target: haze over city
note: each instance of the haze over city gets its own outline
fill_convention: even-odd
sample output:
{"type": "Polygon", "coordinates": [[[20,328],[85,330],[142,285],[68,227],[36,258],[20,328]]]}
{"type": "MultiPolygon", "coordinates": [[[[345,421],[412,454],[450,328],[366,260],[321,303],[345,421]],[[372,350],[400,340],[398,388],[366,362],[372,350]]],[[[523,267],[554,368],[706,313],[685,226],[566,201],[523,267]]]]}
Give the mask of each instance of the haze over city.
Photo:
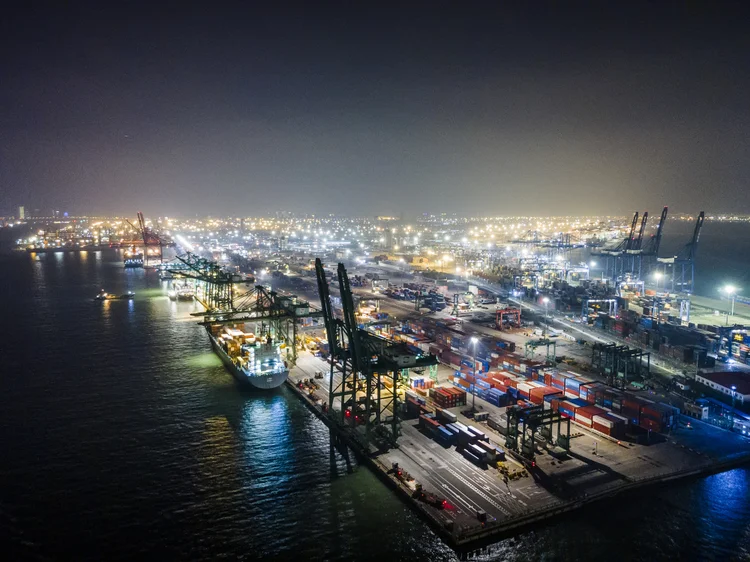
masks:
{"type": "Polygon", "coordinates": [[[442,212],[494,215],[620,214],[670,204],[684,211],[750,212],[745,192],[750,165],[747,140],[750,36],[746,29],[743,3],[539,4],[531,6],[447,3],[371,4],[325,3],[187,5],[131,3],[16,3],[6,7],[2,25],[2,79],[0,95],[0,213],[11,214],[18,207],[67,210],[73,214],[131,214],[136,206],[149,214],[259,214],[276,211],[364,214],[442,212]]]}

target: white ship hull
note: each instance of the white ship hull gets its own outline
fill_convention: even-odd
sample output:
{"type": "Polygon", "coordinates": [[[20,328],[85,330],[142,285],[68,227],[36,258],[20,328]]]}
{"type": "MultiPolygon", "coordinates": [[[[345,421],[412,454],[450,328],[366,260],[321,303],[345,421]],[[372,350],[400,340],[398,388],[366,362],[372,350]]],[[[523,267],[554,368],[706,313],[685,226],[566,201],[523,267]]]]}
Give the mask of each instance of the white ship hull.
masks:
{"type": "Polygon", "coordinates": [[[284,384],[288,377],[288,369],[279,372],[266,374],[259,376],[249,376],[233,362],[229,355],[224,350],[212,334],[207,330],[213,349],[227,369],[239,383],[258,389],[267,390],[276,388],[284,384]]]}

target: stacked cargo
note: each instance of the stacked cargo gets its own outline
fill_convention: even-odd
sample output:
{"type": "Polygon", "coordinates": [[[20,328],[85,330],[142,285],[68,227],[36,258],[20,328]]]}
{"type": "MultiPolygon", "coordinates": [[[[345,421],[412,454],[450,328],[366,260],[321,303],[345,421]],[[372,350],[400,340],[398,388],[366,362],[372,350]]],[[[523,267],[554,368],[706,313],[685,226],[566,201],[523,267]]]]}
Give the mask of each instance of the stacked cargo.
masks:
{"type": "Polygon", "coordinates": [[[626,417],[631,425],[638,426],[639,422],[641,409],[643,405],[648,403],[630,395],[625,395],[622,400],[622,407],[621,414],[626,417]]]}
{"type": "Polygon", "coordinates": [[[604,417],[614,424],[610,427],[610,431],[609,435],[615,438],[619,438],[623,437],[627,429],[628,425],[628,419],[622,415],[616,414],[612,412],[608,412],[604,417]]]}
{"type": "Polygon", "coordinates": [[[532,386],[527,383],[523,382],[517,384],[518,397],[523,399],[527,399],[530,397],[530,393],[532,386]]]}
{"type": "Polygon", "coordinates": [[[565,382],[568,377],[564,373],[557,372],[552,375],[550,381],[550,385],[555,388],[565,393],[565,382]]]}
{"type": "Polygon", "coordinates": [[[606,415],[606,410],[596,406],[591,405],[589,406],[578,407],[575,413],[575,421],[580,424],[588,428],[593,427],[593,417],[606,415]]]}
{"type": "Polygon", "coordinates": [[[565,390],[565,395],[572,398],[577,398],[580,394],[580,381],[572,376],[566,378],[564,382],[565,390]]]}
{"type": "Polygon", "coordinates": [[[440,426],[437,433],[436,438],[440,443],[446,446],[449,446],[455,443],[456,439],[454,434],[449,430],[442,426],[440,426]]]}
{"type": "Polygon", "coordinates": [[[673,425],[674,421],[674,408],[665,404],[655,403],[649,403],[641,405],[639,421],[638,425],[644,429],[652,431],[660,432],[673,425]]]}
{"type": "Polygon", "coordinates": [[[473,426],[469,426],[468,425],[467,430],[471,433],[479,440],[488,442],[489,440],[485,434],[480,430],[473,426]]]}
{"type": "Polygon", "coordinates": [[[543,399],[543,403],[544,409],[553,409],[556,411],[560,400],[563,396],[561,392],[553,388],[557,392],[544,395],[543,399]]]}
{"type": "Polygon", "coordinates": [[[466,392],[457,388],[449,388],[439,388],[435,389],[435,393],[432,397],[436,404],[442,408],[449,408],[461,406],[466,404],[466,392]]]}
{"type": "Polygon", "coordinates": [[[434,415],[427,414],[423,414],[419,416],[419,425],[420,429],[424,430],[430,434],[434,436],[437,432],[439,427],[441,427],[440,423],[435,419],[434,415]]]}
{"type": "Polygon", "coordinates": [[[581,398],[592,404],[596,403],[596,393],[608,388],[607,386],[602,383],[594,382],[596,383],[587,384],[583,386],[579,387],[579,394],[581,398]]]}
{"type": "Polygon", "coordinates": [[[467,430],[466,426],[461,427],[462,424],[455,423],[445,426],[456,434],[457,446],[460,447],[466,447],[467,445],[475,443],[478,440],[476,436],[467,430]],[[453,428],[458,429],[455,432],[453,428]]]}
{"type": "Polygon", "coordinates": [[[421,405],[414,399],[410,397],[406,397],[406,419],[413,419],[420,415],[420,409],[421,405]]]}
{"type": "Polygon", "coordinates": [[[497,388],[491,388],[486,392],[484,399],[490,403],[498,407],[502,407],[507,405],[507,393],[497,388]]]}
{"type": "Polygon", "coordinates": [[[552,401],[553,409],[557,410],[560,414],[571,419],[575,419],[575,413],[577,406],[566,400],[552,401]],[[555,406],[555,402],[557,402],[556,407],[555,406]]]}
{"type": "Polygon", "coordinates": [[[434,383],[431,379],[419,378],[414,378],[410,380],[410,382],[412,387],[416,389],[417,388],[428,389],[432,387],[434,383]]]}
{"type": "Polygon", "coordinates": [[[530,394],[530,401],[535,404],[541,404],[545,401],[547,396],[561,395],[561,391],[553,387],[549,386],[544,386],[540,387],[532,388],[530,394]]]}
{"type": "Polygon", "coordinates": [[[435,412],[438,420],[444,423],[455,423],[457,420],[457,415],[445,409],[437,408],[435,412]]]}

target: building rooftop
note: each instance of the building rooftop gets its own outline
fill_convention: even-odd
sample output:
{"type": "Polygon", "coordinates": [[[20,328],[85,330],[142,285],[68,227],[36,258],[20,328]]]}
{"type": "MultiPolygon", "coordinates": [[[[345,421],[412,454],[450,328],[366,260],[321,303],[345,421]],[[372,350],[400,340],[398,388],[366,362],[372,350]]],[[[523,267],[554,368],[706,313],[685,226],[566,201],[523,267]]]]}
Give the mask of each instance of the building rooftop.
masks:
{"type": "Polygon", "coordinates": [[[715,373],[710,373],[700,374],[701,377],[726,388],[736,387],[737,394],[750,395],[750,374],[739,372],[717,372],[715,373]]]}

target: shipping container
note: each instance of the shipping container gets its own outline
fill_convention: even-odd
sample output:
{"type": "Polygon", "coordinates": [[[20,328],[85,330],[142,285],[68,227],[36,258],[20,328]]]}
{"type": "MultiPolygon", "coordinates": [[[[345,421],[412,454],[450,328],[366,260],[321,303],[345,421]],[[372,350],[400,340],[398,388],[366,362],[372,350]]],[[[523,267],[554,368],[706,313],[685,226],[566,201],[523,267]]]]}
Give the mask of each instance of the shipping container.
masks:
{"type": "Polygon", "coordinates": [[[456,439],[455,434],[451,431],[441,426],[438,430],[438,440],[442,442],[442,443],[446,445],[450,445],[454,443],[456,439]]]}
{"type": "Polygon", "coordinates": [[[485,463],[475,454],[465,447],[462,451],[462,455],[476,465],[480,466],[484,466],[485,463]]]}
{"type": "Polygon", "coordinates": [[[477,441],[477,437],[472,433],[464,429],[460,429],[457,435],[457,442],[460,447],[464,447],[477,441]]]}
{"type": "Polygon", "coordinates": [[[481,447],[476,444],[472,443],[472,444],[467,445],[467,449],[469,450],[481,460],[487,462],[487,452],[481,447]]]}
{"type": "Polygon", "coordinates": [[[438,414],[438,418],[442,421],[448,423],[453,423],[457,421],[457,415],[447,410],[441,409],[438,414]]]}
{"type": "Polygon", "coordinates": [[[483,441],[488,441],[488,439],[484,433],[484,432],[473,426],[468,426],[468,431],[474,435],[479,439],[483,441]]]}

